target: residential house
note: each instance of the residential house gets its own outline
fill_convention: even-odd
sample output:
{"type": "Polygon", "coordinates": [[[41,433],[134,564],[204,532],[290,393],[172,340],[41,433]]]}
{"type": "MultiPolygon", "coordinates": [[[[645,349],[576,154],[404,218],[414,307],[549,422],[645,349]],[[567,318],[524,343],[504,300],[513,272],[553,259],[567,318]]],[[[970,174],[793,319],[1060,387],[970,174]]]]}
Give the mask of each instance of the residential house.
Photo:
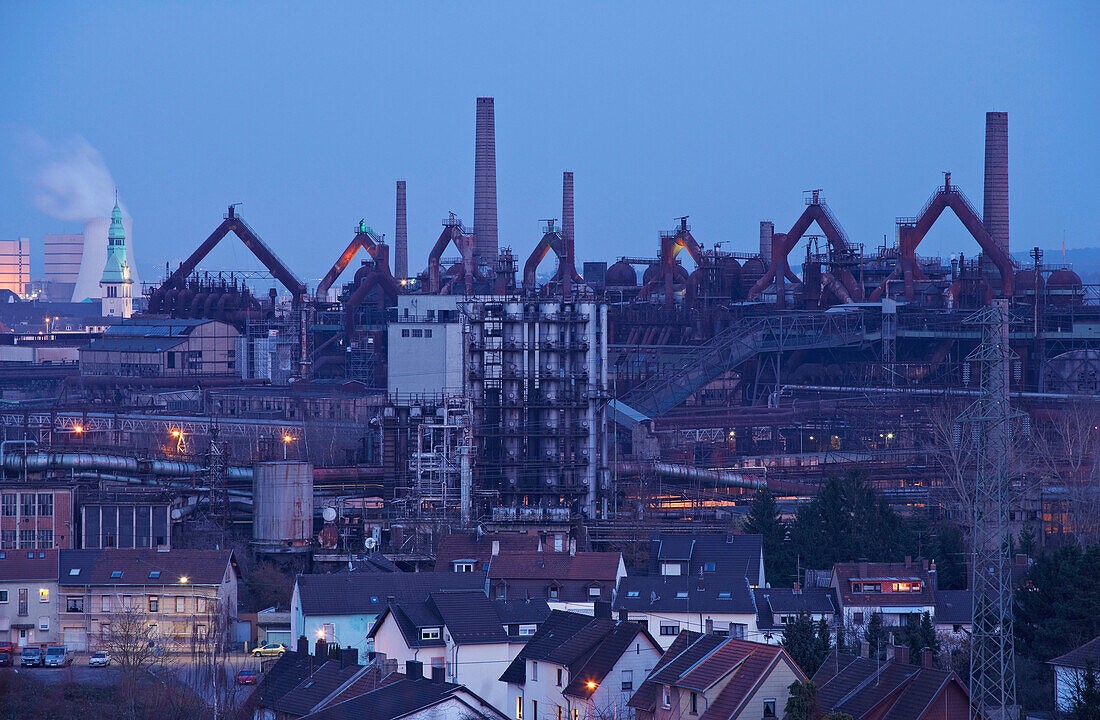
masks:
{"type": "Polygon", "coordinates": [[[954,638],[965,636],[969,636],[972,630],[972,611],[973,593],[969,590],[938,590],[935,594],[935,610],[933,620],[936,631],[954,638]]]}
{"type": "Polygon", "coordinates": [[[532,552],[502,552],[491,557],[488,569],[489,595],[492,599],[507,600],[545,599],[552,609],[571,610],[585,612],[590,610],[596,601],[611,601],[620,580],[627,574],[620,552],[583,552],[571,553],[544,551],[532,552]]]}
{"type": "Polygon", "coordinates": [[[98,638],[107,631],[117,614],[134,610],[147,614],[155,633],[167,644],[186,646],[197,641],[205,642],[217,628],[227,626],[219,618],[236,619],[239,573],[232,551],[179,549],[160,551],[145,549],[100,549],[96,550],[61,550],[58,568],[58,609],[62,640],[68,648],[80,651],[95,649],[98,638]]]}
{"type": "Polygon", "coordinates": [[[838,613],[835,592],[830,588],[813,587],[803,588],[797,584],[791,588],[757,588],[753,591],[757,613],[758,641],[777,645],[782,639],[784,627],[805,612],[815,624],[825,619],[830,629],[836,628],[838,613]]]}
{"type": "Polygon", "coordinates": [[[753,588],[766,586],[761,535],[717,534],[660,534],[651,541],[649,575],[692,576],[715,574],[733,577],[745,577],[753,588]]]}
{"type": "Polygon", "coordinates": [[[9,641],[19,647],[56,642],[58,635],[57,597],[58,593],[58,550],[0,550],[0,640],[9,641]]]}
{"type": "Polygon", "coordinates": [[[649,673],[659,660],[660,650],[656,641],[642,625],[630,622],[616,622],[610,618],[610,604],[601,603],[594,616],[554,610],[499,679],[508,686],[508,713],[516,719],[593,720],[600,718],[630,716],[627,702],[637,686],[649,673]]]}
{"type": "Polygon", "coordinates": [[[747,578],[743,576],[710,574],[696,576],[629,576],[621,580],[613,606],[621,618],[625,612],[626,619],[641,623],[656,636],[662,648],[666,648],[684,630],[721,634],[743,639],[755,639],[758,635],[756,606],[747,578]]]}
{"type": "Polygon", "coordinates": [[[874,613],[881,613],[884,625],[905,626],[918,621],[924,612],[935,615],[936,574],[934,562],[930,566],[927,560],[915,563],[908,557],[902,563],[876,563],[864,562],[838,563],[834,566],[830,585],[835,590],[842,619],[846,627],[862,628],[874,613]]]}
{"type": "Polygon", "coordinates": [[[965,720],[970,717],[969,693],[964,683],[953,672],[931,668],[931,651],[922,654],[921,665],[908,664],[908,648],[895,648],[895,660],[885,662],[833,651],[812,678],[817,690],[818,702],[823,713],[846,713],[856,720],[965,720]]]}
{"type": "Polygon", "coordinates": [[[511,532],[496,532],[492,533],[452,533],[441,538],[437,551],[435,567],[436,571],[469,572],[476,571],[487,572],[491,558],[501,553],[569,552],[571,547],[575,548],[575,544],[562,532],[548,534],[511,532]]]}
{"type": "Polygon", "coordinates": [[[0,550],[71,548],[76,546],[73,523],[73,491],[71,486],[30,480],[26,482],[0,484],[0,550]]]}
{"type": "Polygon", "coordinates": [[[781,647],[720,636],[712,633],[702,634],[684,631],[673,642],[650,674],[630,699],[629,706],[634,709],[638,720],[669,720],[689,717],[704,720],[753,720],[782,717],[792,683],[806,679],[802,671],[781,647]]]}
{"type": "Polygon", "coordinates": [[[269,643],[280,642],[291,648],[294,644],[294,640],[291,630],[290,613],[271,607],[256,613],[257,642],[261,645],[269,643]]]}
{"type": "Polygon", "coordinates": [[[495,720],[506,720],[506,716],[466,687],[443,681],[441,669],[430,677],[424,677],[421,663],[410,661],[404,675],[388,676],[383,684],[371,691],[325,704],[322,708],[304,716],[303,720],[416,720],[464,719],[495,720]]]}
{"type": "Polygon", "coordinates": [[[374,647],[368,635],[375,621],[388,605],[423,602],[431,592],[455,590],[479,590],[485,593],[485,575],[480,573],[427,572],[410,573],[397,572],[339,572],[339,573],[297,576],[291,599],[291,634],[295,641],[300,637],[321,638],[344,647],[357,647],[363,660],[374,647]]]}
{"type": "Polygon", "coordinates": [[[415,660],[435,668],[445,668],[445,678],[451,682],[462,684],[499,709],[506,709],[507,687],[497,679],[549,615],[550,609],[543,599],[515,601],[490,600],[480,591],[433,592],[423,603],[390,604],[375,623],[368,637],[373,639],[375,651],[403,666],[406,661],[415,660]]]}
{"type": "Polygon", "coordinates": [[[1070,712],[1075,689],[1081,686],[1086,666],[1090,665],[1095,671],[1100,672],[1100,636],[1048,662],[1054,669],[1054,678],[1055,708],[1060,712],[1070,712]]]}

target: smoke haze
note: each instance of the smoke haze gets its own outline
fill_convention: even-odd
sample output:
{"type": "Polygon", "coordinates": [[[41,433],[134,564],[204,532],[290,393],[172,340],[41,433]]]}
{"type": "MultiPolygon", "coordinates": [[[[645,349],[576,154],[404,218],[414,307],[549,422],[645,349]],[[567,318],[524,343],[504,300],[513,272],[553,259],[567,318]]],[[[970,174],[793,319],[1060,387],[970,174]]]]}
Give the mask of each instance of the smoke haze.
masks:
{"type": "Polygon", "coordinates": [[[115,182],[100,153],[81,136],[75,136],[64,142],[51,142],[37,133],[27,135],[28,164],[33,203],[38,209],[57,220],[82,223],[90,219],[108,217],[115,201],[115,182]]]}

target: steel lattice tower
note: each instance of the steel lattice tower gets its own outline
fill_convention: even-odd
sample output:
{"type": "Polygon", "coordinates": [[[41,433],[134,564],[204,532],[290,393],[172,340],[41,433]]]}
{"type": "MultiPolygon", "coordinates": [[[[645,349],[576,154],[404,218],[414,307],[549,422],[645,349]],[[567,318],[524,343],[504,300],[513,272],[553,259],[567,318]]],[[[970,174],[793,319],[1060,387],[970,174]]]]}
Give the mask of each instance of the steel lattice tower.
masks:
{"type": "Polygon", "coordinates": [[[990,720],[1013,717],[1016,703],[1011,570],[1006,543],[1008,528],[1008,491],[1012,453],[1012,422],[1014,414],[1009,405],[1009,367],[1014,356],[1008,344],[1010,314],[1007,299],[995,299],[990,306],[974,314],[964,322],[981,327],[982,342],[966,359],[979,363],[981,368],[981,398],[960,416],[959,421],[972,428],[978,443],[976,475],[973,496],[971,539],[972,545],[971,587],[973,592],[970,690],[974,719],[990,720]]]}

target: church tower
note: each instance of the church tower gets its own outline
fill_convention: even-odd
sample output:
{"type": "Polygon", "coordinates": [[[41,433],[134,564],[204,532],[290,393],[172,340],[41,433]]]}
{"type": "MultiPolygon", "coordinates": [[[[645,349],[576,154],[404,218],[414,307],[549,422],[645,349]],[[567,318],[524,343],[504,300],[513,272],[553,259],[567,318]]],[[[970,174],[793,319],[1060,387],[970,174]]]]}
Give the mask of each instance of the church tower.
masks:
{"type": "Polygon", "coordinates": [[[102,294],[102,315],[107,317],[131,318],[133,307],[131,271],[126,257],[125,236],[121,211],[117,201],[116,191],[116,203],[113,210],[108,235],[107,259],[100,283],[102,294]]]}

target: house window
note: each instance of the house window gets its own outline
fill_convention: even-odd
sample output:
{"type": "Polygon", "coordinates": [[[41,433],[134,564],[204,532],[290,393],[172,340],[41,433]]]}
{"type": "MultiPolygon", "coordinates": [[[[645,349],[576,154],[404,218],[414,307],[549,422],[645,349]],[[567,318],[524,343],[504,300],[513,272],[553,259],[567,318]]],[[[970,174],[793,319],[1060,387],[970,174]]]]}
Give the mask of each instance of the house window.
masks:
{"type": "Polygon", "coordinates": [[[681,591],[676,593],[676,598],[679,599],[685,599],[688,597],[688,593],[685,591],[681,591]]]}
{"type": "Polygon", "coordinates": [[[0,504],[2,504],[2,515],[5,517],[12,517],[16,516],[16,493],[3,493],[0,497],[0,504]]]}
{"type": "Polygon", "coordinates": [[[635,590],[630,590],[632,591],[628,591],[626,596],[629,598],[638,598],[639,596],[639,591],[635,590]]]}
{"type": "Polygon", "coordinates": [[[110,572],[110,578],[113,579],[120,579],[122,576],[122,571],[117,570],[110,572]]]}
{"type": "Polygon", "coordinates": [[[495,599],[504,599],[506,590],[505,585],[501,584],[496,586],[495,591],[495,599]]]}
{"type": "Polygon", "coordinates": [[[579,720],[579,711],[577,708],[573,708],[572,711],[572,720],[579,720]]]}
{"type": "Polygon", "coordinates": [[[335,642],[335,627],[334,623],[323,623],[322,628],[323,636],[327,643],[331,643],[335,642]]]}
{"type": "Polygon", "coordinates": [[[632,670],[622,670],[621,687],[622,692],[627,692],[632,691],[633,685],[632,670]]]}
{"type": "Polygon", "coordinates": [[[600,586],[593,586],[588,589],[588,594],[590,598],[600,598],[602,592],[600,586]]]}
{"type": "Polygon", "coordinates": [[[763,717],[768,718],[772,718],[776,717],[776,701],[773,697],[772,699],[764,699],[763,717]]]}
{"type": "Polygon", "coordinates": [[[423,335],[423,330],[421,329],[413,329],[412,332],[412,337],[417,338],[422,337],[423,335]]]}
{"type": "MultiPolygon", "coordinates": [[[[532,700],[532,711],[531,716],[536,720],[538,720],[538,704],[537,700],[532,700]]],[[[431,331],[426,331],[429,333],[431,331]]]]}
{"type": "Polygon", "coordinates": [[[0,590],[0,603],[9,603],[9,590],[0,590]]]}
{"type": "Polygon", "coordinates": [[[424,332],[424,337],[427,338],[431,338],[432,336],[432,329],[425,329],[424,332]]]}
{"type": "Polygon", "coordinates": [[[38,515],[42,517],[51,517],[53,514],[53,493],[40,493],[37,495],[38,503],[38,515]]]}
{"type": "Polygon", "coordinates": [[[556,706],[556,720],[563,720],[563,708],[560,706],[556,706]]]}
{"type": "Polygon", "coordinates": [[[671,706],[671,691],[669,686],[665,685],[666,686],[662,686],[662,707],[668,710],[671,706]]]}
{"type": "Polygon", "coordinates": [[[177,596],[175,599],[175,613],[181,614],[185,612],[185,598],[181,596],[177,596]]]}
{"type": "Polygon", "coordinates": [[[551,585],[548,590],[548,595],[550,599],[557,599],[559,596],[559,588],[555,585],[551,585]]]}
{"type": "Polygon", "coordinates": [[[716,568],[716,564],[713,562],[706,562],[704,565],[704,572],[715,572],[716,568]]]}
{"type": "Polygon", "coordinates": [[[692,692],[690,696],[690,713],[694,715],[698,713],[698,696],[696,692],[692,692]]]}
{"type": "Polygon", "coordinates": [[[34,517],[36,514],[36,494],[32,493],[22,493],[20,497],[21,503],[21,515],[25,517],[34,517]]]}
{"type": "Polygon", "coordinates": [[[20,549],[33,549],[35,546],[36,532],[32,529],[21,529],[19,532],[19,545],[20,549]]]}
{"type": "Polygon", "coordinates": [[[27,616],[29,612],[28,607],[28,591],[25,587],[18,590],[18,616],[27,616]]]}
{"type": "Polygon", "coordinates": [[[661,574],[667,576],[677,576],[681,575],[681,567],[680,563],[661,563],[661,574]]]}
{"type": "Polygon", "coordinates": [[[41,549],[48,549],[54,547],[53,530],[47,529],[42,530],[38,530],[38,547],[41,549]]]}
{"type": "Polygon", "coordinates": [[[523,696],[521,695],[516,697],[516,705],[515,716],[516,720],[523,720],[523,696]]]}
{"type": "Polygon", "coordinates": [[[17,544],[16,541],[17,534],[15,529],[4,529],[0,535],[0,548],[7,549],[15,549],[17,544]]]}
{"type": "Polygon", "coordinates": [[[723,591],[718,593],[718,599],[723,600],[727,600],[731,599],[731,592],[727,591],[723,591]]]}
{"type": "Polygon", "coordinates": [[[530,636],[534,635],[537,629],[537,626],[533,624],[527,624],[525,625],[520,625],[518,629],[518,635],[522,637],[523,636],[530,636]]]}
{"type": "Polygon", "coordinates": [[[45,603],[49,602],[49,588],[39,588],[40,602],[45,603]]]}
{"type": "Polygon", "coordinates": [[[531,661],[531,681],[538,681],[538,665],[537,661],[531,661]]]}
{"type": "Polygon", "coordinates": [[[401,332],[401,336],[406,338],[410,337],[410,333],[409,329],[402,329],[401,332]]]}
{"type": "Polygon", "coordinates": [[[150,596],[148,599],[148,611],[152,613],[159,612],[159,598],[155,596],[150,596]]]}
{"type": "Polygon", "coordinates": [[[81,596],[68,596],[66,603],[66,612],[73,613],[84,613],[84,598],[81,596]]]}
{"type": "Polygon", "coordinates": [[[563,683],[564,670],[560,667],[556,669],[556,687],[562,687],[563,683]]]}
{"type": "Polygon", "coordinates": [[[454,562],[454,572],[459,573],[470,573],[474,571],[474,563],[470,562],[454,562]]]}
{"type": "Polygon", "coordinates": [[[853,615],[853,621],[855,624],[862,625],[864,622],[864,612],[854,612],[853,615]]]}
{"type": "Polygon", "coordinates": [[[102,612],[110,612],[111,608],[111,599],[109,595],[103,595],[101,598],[101,608],[102,612]]]}
{"type": "Polygon", "coordinates": [[[133,608],[132,601],[132,596],[128,595],[122,595],[122,602],[121,606],[123,610],[129,610],[133,608]]]}
{"type": "Polygon", "coordinates": [[[48,631],[50,627],[49,618],[48,616],[40,616],[38,620],[38,629],[43,632],[48,631]]]}
{"type": "Polygon", "coordinates": [[[440,637],[440,628],[421,628],[421,640],[438,640],[440,637]]]}
{"type": "Polygon", "coordinates": [[[665,636],[676,636],[679,632],[679,623],[677,622],[670,623],[666,622],[662,622],[660,626],[660,635],[665,636]]]}

